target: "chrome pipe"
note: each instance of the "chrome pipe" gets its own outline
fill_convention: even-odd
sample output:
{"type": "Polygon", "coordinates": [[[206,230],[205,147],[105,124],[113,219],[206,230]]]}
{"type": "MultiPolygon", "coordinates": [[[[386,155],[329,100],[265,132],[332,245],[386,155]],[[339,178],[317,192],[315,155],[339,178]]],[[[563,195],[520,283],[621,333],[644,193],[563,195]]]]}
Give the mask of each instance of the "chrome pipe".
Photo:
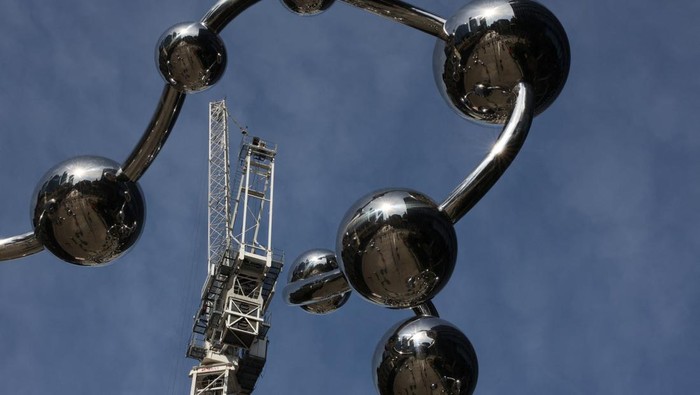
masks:
{"type": "Polygon", "coordinates": [[[136,181],[141,177],[151,164],[161,149],[168,137],[176,121],[185,99],[185,93],[180,92],[170,85],[166,84],[157,107],[152,118],[141,139],[132,152],[128,159],[125,161],[119,174],[120,177],[125,177],[129,180],[136,181]]]}
{"type": "Polygon", "coordinates": [[[218,34],[236,17],[248,8],[260,0],[221,0],[211,8],[204,16],[201,20],[201,22],[214,32],[218,34]]]}
{"type": "Polygon", "coordinates": [[[398,0],[342,0],[342,1],[380,16],[385,17],[429,34],[443,40],[447,40],[448,35],[444,27],[445,19],[441,17],[419,8],[398,0]]]}
{"type": "Polygon", "coordinates": [[[297,280],[288,284],[283,290],[283,298],[287,304],[303,306],[328,300],[348,292],[351,290],[342,272],[338,268],[327,272],[318,274],[306,279],[297,280]]]}
{"type": "Polygon", "coordinates": [[[521,82],[512,90],[516,95],[515,106],[496,142],[489,153],[482,161],[477,168],[464,179],[439,207],[439,210],[444,212],[455,223],[465,215],[490,189],[498,180],[515,158],[520,150],[527,136],[534,114],[534,93],[529,83],[521,82]]]}
{"type": "Polygon", "coordinates": [[[412,307],[413,312],[418,316],[425,316],[440,317],[438,312],[434,304],[430,300],[422,304],[414,307],[412,307]]]}
{"type": "MultiPolygon", "coordinates": [[[[145,172],[158,154],[174,126],[185,99],[186,93],[174,88],[171,84],[167,84],[164,89],[157,108],[147,128],[139,142],[123,165],[119,175],[133,181],[137,181],[145,172]]],[[[217,34],[233,19],[250,6],[258,2],[260,0],[220,0],[202,18],[200,22],[217,34]]]]}
{"type": "Polygon", "coordinates": [[[29,232],[24,234],[4,239],[0,239],[0,261],[15,259],[38,253],[44,249],[43,245],[38,240],[33,232],[29,232]]]}

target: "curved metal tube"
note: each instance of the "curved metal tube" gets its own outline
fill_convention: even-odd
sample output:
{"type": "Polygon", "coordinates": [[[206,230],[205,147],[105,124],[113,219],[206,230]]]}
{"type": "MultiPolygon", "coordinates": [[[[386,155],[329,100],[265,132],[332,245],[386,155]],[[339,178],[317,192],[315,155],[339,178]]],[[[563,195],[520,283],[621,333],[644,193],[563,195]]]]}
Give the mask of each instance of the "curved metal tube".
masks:
{"type": "Polygon", "coordinates": [[[185,93],[179,92],[170,85],[166,85],[162,93],[159,103],[149,124],[141,139],[123,165],[119,175],[127,178],[132,181],[137,181],[148,168],[158,154],[169,135],[176,121],[185,99],[185,93]]]}
{"type": "Polygon", "coordinates": [[[377,15],[389,18],[393,20],[429,34],[443,40],[447,40],[448,35],[444,28],[445,19],[407,3],[397,0],[341,0],[349,4],[366,10],[377,15]]]}
{"type": "MultiPolygon", "coordinates": [[[[158,154],[169,135],[176,121],[185,99],[186,94],[167,84],[164,89],[151,121],[139,142],[123,165],[119,175],[133,181],[137,181],[148,168],[158,154]]],[[[260,0],[220,0],[202,17],[201,22],[214,32],[218,33],[234,18],[250,6],[258,2],[260,0]]]]}
{"type": "Polygon", "coordinates": [[[432,301],[428,301],[420,305],[412,308],[412,309],[416,316],[425,316],[440,317],[438,312],[435,306],[432,301]]]}
{"type": "Polygon", "coordinates": [[[213,6],[201,20],[202,23],[218,34],[230,22],[249,7],[258,2],[260,0],[221,0],[213,6]]]}
{"type": "Polygon", "coordinates": [[[521,82],[512,90],[517,95],[514,108],[495,144],[489,153],[474,171],[466,177],[438,208],[442,211],[455,223],[460,219],[485,195],[501,176],[512,162],[520,150],[527,136],[534,114],[534,93],[529,83],[521,82]]]}
{"type": "Polygon", "coordinates": [[[283,298],[287,304],[302,306],[323,301],[343,294],[351,290],[343,274],[339,268],[334,270],[305,279],[294,281],[283,288],[283,298]]]}
{"type": "Polygon", "coordinates": [[[43,245],[38,240],[33,232],[29,232],[24,234],[4,239],[0,239],[0,261],[15,259],[38,253],[44,249],[43,245]]]}

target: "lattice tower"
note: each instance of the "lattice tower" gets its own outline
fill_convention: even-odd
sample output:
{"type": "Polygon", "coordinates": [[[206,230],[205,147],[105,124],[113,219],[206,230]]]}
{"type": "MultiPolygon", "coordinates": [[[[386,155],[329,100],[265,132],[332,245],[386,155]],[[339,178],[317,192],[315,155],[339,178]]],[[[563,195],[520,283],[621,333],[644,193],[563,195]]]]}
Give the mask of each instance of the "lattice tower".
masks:
{"type": "Polygon", "coordinates": [[[202,290],[200,306],[194,320],[193,331],[186,356],[199,360],[201,364],[190,371],[192,379],[191,395],[214,395],[247,394],[252,391],[265,363],[267,346],[267,331],[269,327],[266,311],[274,292],[275,285],[283,264],[283,255],[272,249],[272,215],[274,184],[274,162],[276,146],[257,137],[250,137],[244,129],[234,182],[230,183],[228,136],[228,116],[225,101],[209,103],[209,248],[207,277],[202,290]],[[231,186],[235,187],[235,200],[231,211],[231,186]]]}

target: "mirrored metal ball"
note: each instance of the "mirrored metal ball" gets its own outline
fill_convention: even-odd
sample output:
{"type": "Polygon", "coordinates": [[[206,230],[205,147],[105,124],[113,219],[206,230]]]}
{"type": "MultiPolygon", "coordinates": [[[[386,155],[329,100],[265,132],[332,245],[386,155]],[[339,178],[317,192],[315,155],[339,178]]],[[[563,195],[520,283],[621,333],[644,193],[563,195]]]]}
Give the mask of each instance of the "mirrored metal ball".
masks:
{"type": "Polygon", "coordinates": [[[377,191],[361,199],[349,210],[340,226],[337,241],[337,250],[341,259],[340,265],[350,285],[361,295],[372,302],[391,308],[407,308],[417,306],[433,298],[444,286],[453,272],[457,254],[457,242],[453,224],[429,197],[415,191],[403,189],[377,191]]]}
{"type": "Polygon", "coordinates": [[[375,385],[381,395],[412,394],[419,394],[423,395],[434,394],[468,395],[473,393],[476,386],[478,375],[478,362],[473,346],[465,335],[451,323],[436,317],[414,317],[396,325],[387,332],[377,346],[373,360],[373,372],[375,385]]]}
{"type": "Polygon", "coordinates": [[[307,16],[316,15],[326,10],[333,4],[334,0],[282,0],[282,3],[290,10],[295,13],[300,15],[307,16]]]}
{"type": "Polygon", "coordinates": [[[319,280],[307,285],[306,289],[300,289],[301,293],[313,298],[323,299],[317,302],[311,303],[301,304],[300,307],[308,312],[316,314],[326,314],[335,311],[344,305],[350,297],[351,292],[344,278],[337,278],[326,275],[339,271],[337,260],[334,252],[326,249],[314,249],[302,253],[293,263],[289,275],[288,284],[293,285],[307,279],[316,279],[319,280]]]}
{"type": "Polygon", "coordinates": [[[549,10],[535,1],[523,0],[477,0],[468,4],[445,22],[445,30],[449,38],[445,41],[438,39],[433,56],[434,75],[439,90],[450,106],[465,118],[487,124],[504,124],[513,109],[515,96],[513,89],[518,82],[527,82],[533,86],[535,97],[535,114],[541,113],[554,101],[561,91],[567,78],[570,64],[570,50],[567,36],[561,24],[549,10]]]}
{"type": "Polygon", "coordinates": [[[227,60],[225,46],[219,35],[200,22],[180,23],[167,30],[160,38],[156,54],[156,60],[160,73],[166,81],[181,92],[190,93],[204,90],[216,83],[224,73],[227,60]]]}
{"type": "Polygon", "coordinates": [[[86,266],[97,266],[105,264],[122,255],[137,241],[141,233],[145,217],[145,204],[141,190],[137,183],[115,177],[120,166],[115,161],[95,156],[81,156],[62,162],[47,172],[36,187],[32,216],[32,221],[37,239],[50,251],[59,258],[71,263],[86,266]]]}

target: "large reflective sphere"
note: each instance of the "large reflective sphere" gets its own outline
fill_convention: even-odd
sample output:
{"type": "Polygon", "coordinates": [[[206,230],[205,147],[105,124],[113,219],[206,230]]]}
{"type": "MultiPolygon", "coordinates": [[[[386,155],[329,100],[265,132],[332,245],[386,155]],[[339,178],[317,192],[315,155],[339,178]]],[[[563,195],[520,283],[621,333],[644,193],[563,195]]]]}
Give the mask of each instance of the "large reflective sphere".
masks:
{"type": "Polygon", "coordinates": [[[426,395],[433,394],[467,395],[472,394],[476,386],[478,375],[478,361],[472,345],[466,336],[457,328],[450,323],[438,317],[414,317],[395,326],[386,333],[376,348],[373,361],[373,372],[375,385],[381,395],[416,394],[426,395]]]}
{"type": "Polygon", "coordinates": [[[345,280],[323,281],[323,277],[328,274],[335,272],[339,269],[336,257],[333,251],[322,249],[314,249],[305,252],[296,259],[293,264],[289,274],[288,283],[293,285],[294,283],[309,279],[315,278],[320,281],[314,282],[305,293],[312,297],[323,297],[322,301],[300,305],[301,308],[308,312],[316,314],[326,314],[334,311],[343,306],[348,300],[351,293],[345,280]]]}
{"type": "Polygon", "coordinates": [[[445,214],[438,210],[436,204],[428,197],[416,191],[399,189],[378,191],[362,198],[349,210],[339,228],[337,247],[341,261],[341,268],[351,286],[361,295],[374,303],[393,308],[407,308],[419,305],[429,300],[441,290],[453,272],[457,253],[457,242],[453,224],[445,214]]]}
{"type": "Polygon", "coordinates": [[[224,73],[227,60],[224,44],[219,35],[212,31],[200,22],[178,24],[167,30],[160,38],[156,54],[156,62],[161,74],[166,81],[181,92],[190,93],[204,90],[216,83],[224,73]]]}
{"type": "Polygon", "coordinates": [[[78,265],[93,266],[105,264],[126,252],[138,239],[142,230],[145,217],[145,205],[141,190],[137,183],[115,177],[120,165],[106,158],[91,156],[81,156],[62,162],[47,172],[36,187],[32,221],[37,239],[50,251],[59,258],[78,265]]]}
{"type": "Polygon", "coordinates": [[[523,0],[476,0],[461,9],[444,23],[448,37],[447,41],[438,40],[434,54],[434,72],[438,89],[453,109],[468,119],[488,124],[503,124],[513,110],[515,96],[513,89],[519,81],[528,82],[534,88],[535,100],[535,114],[541,113],[553,102],[563,88],[569,72],[570,54],[568,39],[562,25],[550,11],[535,1],[523,0]]]}
{"type": "Polygon", "coordinates": [[[288,9],[297,14],[307,16],[319,14],[329,8],[335,0],[282,0],[282,2],[288,9]]]}

